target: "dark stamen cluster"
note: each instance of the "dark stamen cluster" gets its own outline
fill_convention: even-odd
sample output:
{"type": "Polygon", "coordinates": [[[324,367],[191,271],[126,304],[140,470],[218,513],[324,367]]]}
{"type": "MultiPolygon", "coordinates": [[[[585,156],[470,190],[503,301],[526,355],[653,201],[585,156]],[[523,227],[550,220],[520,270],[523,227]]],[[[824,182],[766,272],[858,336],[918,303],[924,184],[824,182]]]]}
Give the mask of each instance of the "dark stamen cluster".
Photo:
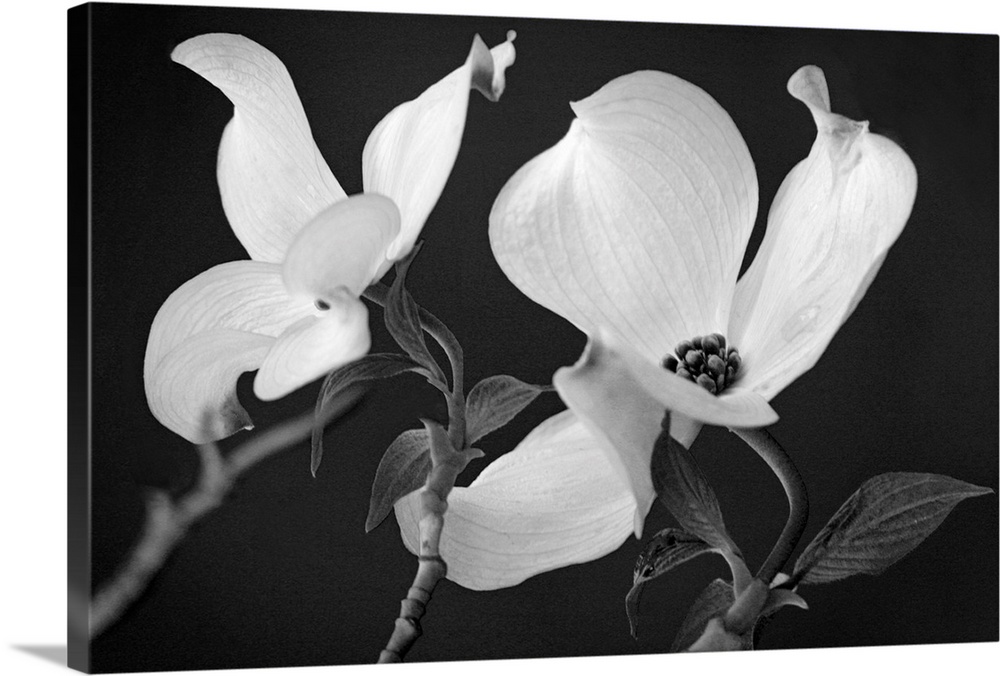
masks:
{"type": "Polygon", "coordinates": [[[688,341],[683,341],[676,346],[674,355],[668,355],[663,359],[662,366],[666,369],[697,383],[713,394],[719,394],[737,379],[741,363],[741,358],[736,347],[727,347],[725,337],[717,332],[706,336],[698,336],[688,341]]]}

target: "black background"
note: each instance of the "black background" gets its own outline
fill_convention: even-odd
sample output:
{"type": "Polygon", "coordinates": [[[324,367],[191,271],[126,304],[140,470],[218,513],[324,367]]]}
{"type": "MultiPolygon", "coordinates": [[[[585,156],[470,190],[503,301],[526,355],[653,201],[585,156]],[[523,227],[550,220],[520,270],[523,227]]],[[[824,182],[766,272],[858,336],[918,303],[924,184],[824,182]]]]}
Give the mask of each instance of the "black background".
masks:
{"type": "MultiPolygon", "coordinates": [[[[160,304],[180,284],[217,263],[248,257],[225,222],[215,178],[216,150],[232,106],[213,86],[168,58],[174,46],[190,36],[216,31],[246,34],[278,55],[292,74],[319,147],[347,193],[361,192],[361,148],[378,119],[461,64],[476,32],[492,45],[516,28],[518,57],[499,105],[472,95],[463,145],[448,185],[422,233],[426,244],[411,271],[409,287],[418,300],[449,325],[465,347],[467,386],[497,372],[540,383],[577,358],[585,338],[565,321],[528,301],[504,277],[489,253],[488,211],[503,182],[522,164],[560,139],[572,119],[567,102],[583,98],[617,75],[648,68],[672,72],[706,89],[734,118],[758,166],[761,208],[748,259],[760,240],[767,209],[783,176],[807,153],[815,132],[806,109],[784,91],[790,73],[809,62],[825,69],[834,109],[900,142],[916,164],[920,183],[913,215],[863,302],[815,367],[772,401],[782,418],[772,429],[798,463],[812,496],[809,539],[862,480],[892,470],[936,472],[997,489],[997,37],[292,11],[96,5],[93,9],[93,575],[99,585],[125,556],[141,525],[145,485],[185,490],[198,469],[191,446],[155,422],[143,399],[142,363],[148,328],[160,304]]],[[[391,517],[370,535],[363,533],[371,480],[385,446],[422,416],[446,417],[439,395],[422,381],[405,377],[374,390],[359,410],[326,434],[328,452],[316,480],[310,476],[307,444],[282,452],[247,476],[226,504],[193,531],[137,605],[93,644],[92,667],[100,672],[372,662],[379,655],[416,567],[391,517]]],[[[662,652],[700,588],[727,570],[721,560],[699,559],[654,585],[644,594],[643,635],[630,638],[623,601],[641,543],[633,539],[602,560],[538,576],[512,589],[483,593],[443,582],[434,595],[412,661],[662,652]]],[[[782,611],[764,633],[762,649],[997,640],[997,499],[990,495],[963,503],[920,548],[881,576],[801,589],[812,609],[782,611]]],[[[754,454],[723,430],[708,429],[694,447],[722,502],[728,526],[753,566],[763,560],[785,519],[785,499],[777,482],[754,454]]],[[[555,395],[547,395],[482,444],[489,460],[510,449],[534,426],[563,407],[555,395]]],[[[253,400],[249,374],[240,380],[240,395],[261,429],[313,406],[317,384],[270,405],[253,400]]],[[[395,350],[373,308],[373,351],[395,350]]],[[[669,517],[655,505],[646,533],[670,524],[669,517]]],[[[486,463],[481,460],[459,479],[466,484],[486,463]]]]}

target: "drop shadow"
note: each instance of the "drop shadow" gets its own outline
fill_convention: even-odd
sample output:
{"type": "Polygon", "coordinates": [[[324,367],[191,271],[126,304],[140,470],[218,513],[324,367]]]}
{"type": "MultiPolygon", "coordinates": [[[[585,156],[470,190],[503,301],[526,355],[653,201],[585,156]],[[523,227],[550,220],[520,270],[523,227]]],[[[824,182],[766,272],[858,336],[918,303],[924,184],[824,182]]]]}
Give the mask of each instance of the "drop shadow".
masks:
{"type": "Polygon", "coordinates": [[[67,665],[67,656],[68,650],[66,645],[14,645],[10,647],[64,667],[67,665]]]}

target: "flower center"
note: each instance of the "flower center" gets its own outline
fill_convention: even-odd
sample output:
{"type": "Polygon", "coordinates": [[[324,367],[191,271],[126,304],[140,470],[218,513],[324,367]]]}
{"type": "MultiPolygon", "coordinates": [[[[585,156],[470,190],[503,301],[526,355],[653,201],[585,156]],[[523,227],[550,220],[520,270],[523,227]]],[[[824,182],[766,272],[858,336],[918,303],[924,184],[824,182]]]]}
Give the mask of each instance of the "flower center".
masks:
{"type": "Polygon", "coordinates": [[[680,343],[675,348],[675,354],[667,355],[662,362],[662,367],[700,385],[713,394],[720,394],[738,378],[742,360],[736,347],[727,347],[725,337],[717,332],[706,336],[698,336],[680,343]]]}

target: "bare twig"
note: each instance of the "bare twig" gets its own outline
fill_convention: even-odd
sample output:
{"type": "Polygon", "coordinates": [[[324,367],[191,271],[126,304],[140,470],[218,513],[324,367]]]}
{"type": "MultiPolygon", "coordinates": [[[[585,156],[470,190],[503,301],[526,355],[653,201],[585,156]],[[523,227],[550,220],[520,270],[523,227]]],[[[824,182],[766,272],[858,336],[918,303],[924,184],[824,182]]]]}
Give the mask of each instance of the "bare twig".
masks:
{"type": "MultiPolygon", "coordinates": [[[[224,457],[215,443],[209,443],[197,447],[201,463],[201,473],[197,485],[179,500],[173,500],[165,491],[154,491],[147,497],[147,516],[140,537],[127,558],[111,578],[95,594],[90,605],[89,634],[93,639],[114,623],[141,594],[194,524],[221,504],[239,477],[262,460],[309,437],[315,422],[315,414],[311,412],[275,426],[257,435],[224,457]]],[[[355,403],[357,392],[343,399],[338,405],[329,407],[324,414],[326,423],[341,415],[355,403]]]]}

